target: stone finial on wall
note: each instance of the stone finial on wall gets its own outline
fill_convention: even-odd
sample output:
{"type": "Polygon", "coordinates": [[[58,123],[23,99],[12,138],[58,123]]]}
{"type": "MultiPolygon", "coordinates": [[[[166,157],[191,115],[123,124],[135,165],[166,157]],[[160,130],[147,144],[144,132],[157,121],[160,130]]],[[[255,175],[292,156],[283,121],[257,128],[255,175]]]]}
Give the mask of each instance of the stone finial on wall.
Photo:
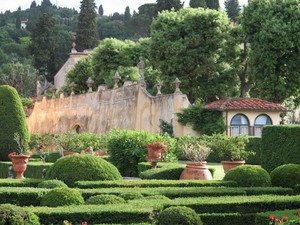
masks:
{"type": "Polygon", "coordinates": [[[113,86],[114,89],[118,88],[118,83],[121,78],[121,75],[120,77],[118,70],[113,77],[114,83],[114,88],[113,86]]]}
{"type": "Polygon", "coordinates": [[[56,98],[56,94],[57,88],[56,89],[55,85],[53,85],[52,90],[52,97],[53,99],[56,98]]]}
{"type": "Polygon", "coordinates": [[[175,92],[175,94],[182,94],[182,92],[180,90],[180,85],[181,81],[176,77],[175,81],[174,82],[176,87],[175,92]]]}
{"type": "Polygon", "coordinates": [[[139,59],[139,64],[138,62],[137,66],[139,70],[140,77],[140,81],[139,82],[141,86],[146,88],[146,85],[144,77],[144,73],[145,63],[143,59],[144,58],[140,56],[139,59]]]}
{"type": "Polygon", "coordinates": [[[76,47],[76,43],[74,42],[73,41],[72,46],[71,53],[76,53],[77,52],[76,47]]]}
{"type": "Polygon", "coordinates": [[[35,83],[37,84],[36,91],[37,97],[37,101],[41,101],[42,99],[42,87],[40,82],[38,81],[35,83]]]}
{"type": "Polygon", "coordinates": [[[92,87],[92,86],[94,82],[90,76],[87,81],[86,82],[86,83],[88,87],[88,93],[89,93],[93,92],[92,87]]]}
{"type": "Polygon", "coordinates": [[[157,92],[156,96],[163,94],[161,92],[161,87],[162,87],[161,83],[158,83],[154,86],[157,88],[157,92]]]}
{"type": "Polygon", "coordinates": [[[69,86],[71,90],[71,96],[75,95],[75,89],[77,85],[74,83],[74,80],[69,86]]]}

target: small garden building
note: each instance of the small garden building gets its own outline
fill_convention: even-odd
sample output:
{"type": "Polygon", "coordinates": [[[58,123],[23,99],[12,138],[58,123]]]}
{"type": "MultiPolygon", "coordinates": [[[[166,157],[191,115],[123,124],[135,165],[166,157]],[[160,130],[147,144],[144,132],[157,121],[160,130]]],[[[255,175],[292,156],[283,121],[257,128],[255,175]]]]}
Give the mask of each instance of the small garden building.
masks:
{"type": "Polygon", "coordinates": [[[206,110],[222,111],[225,121],[226,129],[225,133],[230,136],[246,135],[253,136],[261,136],[263,126],[268,125],[279,125],[281,120],[280,115],[281,112],[287,111],[287,109],[281,105],[266,101],[261,99],[255,98],[225,98],[210,103],[205,105],[206,110]]]}

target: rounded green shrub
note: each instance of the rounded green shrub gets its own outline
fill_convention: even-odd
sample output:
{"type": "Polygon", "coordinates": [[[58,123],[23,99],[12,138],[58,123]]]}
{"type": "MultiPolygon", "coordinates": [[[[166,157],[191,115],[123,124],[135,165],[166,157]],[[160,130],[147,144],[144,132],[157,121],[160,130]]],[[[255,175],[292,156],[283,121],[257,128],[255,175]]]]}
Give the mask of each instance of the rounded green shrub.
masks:
{"type": "Polygon", "coordinates": [[[0,224],[3,225],[7,224],[12,225],[39,225],[39,218],[34,213],[25,211],[20,207],[14,205],[8,204],[1,204],[0,207],[0,224]]]}
{"type": "Polygon", "coordinates": [[[272,185],[275,186],[288,187],[293,188],[295,185],[300,184],[300,165],[298,164],[284,164],[286,165],[282,165],[276,168],[270,173],[272,185]]]}
{"type": "Polygon", "coordinates": [[[43,196],[41,202],[41,206],[55,207],[69,205],[79,205],[84,203],[84,200],[81,194],[78,190],[69,188],[62,187],[64,188],[57,188],[53,189],[47,193],[43,196]]]}
{"type": "Polygon", "coordinates": [[[95,195],[97,196],[92,196],[84,203],[87,204],[97,205],[104,204],[114,204],[125,203],[126,201],[122,198],[115,195],[95,195]]]}
{"type": "Polygon", "coordinates": [[[122,193],[118,196],[120,197],[126,200],[126,201],[129,200],[140,199],[144,197],[140,192],[126,192],[122,193]]]}
{"type": "Polygon", "coordinates": [[[68,187],[63,181],[57,180],[46,180],[38,184],[38,188],[47,188],[49,189],[61,187],[68,187]]]}
{"type": "Polygon", "coordinates": [[[167,208],[161,212],[158,216],[158,224],[161,225],[183,225],[181,224],[188,225],[201,225],[203,224],[200,218],[194,210],[190,208],[183,206],[178,206],[174,207],[171,207],[167,208]]]}
{"type": "Polygon", "coordinates": [[[265,170],[259,166],[251,165],[246,165],[242,166],[239,166],[228,171],[225,175],[223,179],[223,180],[228,181],[235,181],[239,187],[253,187],[260,186],[264,187],[271,186],[271,179],[269,173],[265,170]]]}
{"type": "Polygon", "coordinates": [[[0,119],[1,123],[0,136],[0,161],[8,161],[8,154],[12,152],[17,152],[19,148],[18,143],[14,139],[17,133],[22,141],[20,148],[26,150],[28,149],[29,135],[29,131],[28,126],[26,122],[25,112],[24,112],[21,100],[15,88],[8,85],[0,85],[0,119]]]}
{"type": "Polygon", "coordinates": [[[49,169],[46,174],[46,179],[57,179],[62,181],[70,187],[76,186],[74,182],[84,180],[88,181],[99,180],[123,180],[117,168],[110,163],[98,157],[88,154],[75,154],[69,156],[63,157],[57,160],[49,169]]]}

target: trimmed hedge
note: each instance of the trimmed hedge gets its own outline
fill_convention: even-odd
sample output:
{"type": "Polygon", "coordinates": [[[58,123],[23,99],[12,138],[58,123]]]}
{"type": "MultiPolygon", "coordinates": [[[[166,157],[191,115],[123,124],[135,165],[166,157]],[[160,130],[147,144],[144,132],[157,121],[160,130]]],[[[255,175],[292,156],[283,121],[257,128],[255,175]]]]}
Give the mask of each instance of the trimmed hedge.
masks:
{"type": "Polygon", "coordinates": [[[43,181],[45,180],[41,179],[33,179],[28,178],[24,179],[0,179],[0,187],[36,187],[43,181]]]}
{"type": "Polygon", "coordinates": [[[86,221],[90,224],[97,224],[100,220],[102,224],[103,223],[110,223],[108,224],[117,223],[128,224],[132,223],[135,224],[145,222],[151,222],[150,217],[153,211],[153,208],[145,206],[136,207],[136,206],[128,204],[116,204],[111,205],[105,205],[105,207],[96,205],[82,205],[78,206],[58,207],[54,208],[44,207],[40,207],[28,208],[32,211],[40,218],[40,224],[61,224],[62,221],[67,220],[75,224],[80,224],[84,221],[86,221]]]}
{"type": "Polygon", "coordinates": [[[295,185],[300,184],[300,165],[298,164],[286,164],[278,167],[273,170],[270,175],[271,177],[272,185],[275,186],[288,187],[293,188],[295,185]]]}
{"type": "Polygon", "coordinates": [[[110,163],[98,157],[88,154],[75,154],[69,156],[63,157],[56,161],[51,168],[47,172],[46,179],[56,179],[61,180],[65,183],[70,187],[74,186],[74,182],[81,180],[121,180],[122,178],[116,167],[110,163]]]}
{"type": "Polygon", "coordinates": [[[102,204],[116,204],[125,203],[126,201],[122,198],[115,195],[95,195],[97,196],[92,196],[88,199],[86,200],[85,204],[99,205],[102,204]]]}
{"type": "Polygon", "coordinates": [[[38,184],[38,188],[46,188],[51,189],[61,187],[67,187],[67,185],[63,182],[59,180],[45,180],[38,184]]]}
{"type": "Polygon", "coordinates": [[[17,152],[18,148],[19,150],[18,143],[13,139],[16,132],[22,141],[21,145],[20,147],[24,150],[28,150],[28,143],[30,139],[28,126],[26,122],[26,118],[24,110],[22,104],[21,100],[16,89],[8,85],[0,85],[0,127],[1,125],[0,134],[0,161],[9,161],[8,154],[12,152],[17,152]]]}
{"type": "Polygon", "coordinates": [[[205,214],[198,214],[205,225],[253,225],[254,223],[255,218],[255,214],[249,214],[231,213],[209,213],[205,214]]]}
{"type": "MultiPolygon", "coordinates": [[[[170,167],[178,167],[180,164],[182,168],[183,166],[184,168],[184,164],[175,163],[165,162],[157,162],[157,168],[170,167]]],[[[139,175],[142,171],[143,172],[147,170],[151,169],[151,163],[149,162],[142,162],[138,163],[138,169],[139,175]]]]}
{"type": "Polygon", "coordinates": [[[300,212],[299,208],[295,210],[284,210],[270,211],[256,214],[255,225],[269,225],[272,220],[268,217],[273,216],[275,217],[273,218],[277,218],[281,220],[285,217],[287,217],[289,222],[293,221],[294,219],[295,223],[290,223],[293,224],[297,225],[300,221],[300,217],[298,213],[300,212]],[[295,222],[297,221],[298,223],[295,222]]]}
{"type": "Polygon", "coordinates": [[[232,187],[236,186],[236,182],[229,181],[211,180],[156,180],[133,180],[127,181],[123,180],[125,181],[81,181],[75,182],[77,188],[104,188],[125,187],[232,187]]]}
{"type": "Polygon", "coordinates": [[[257,165],[261,165],[261,137],[257,137],[249,136],[248,137],[249,142],[246,145],[245,150],[248,151],[254,152],[254,155],[249,155],[249,156],[246,161],[247,164],[257,165]]]}
{"type": "Polygon", "coordinates": [[[262,132],[261,155],[262,162],[261,166],[269,172],[270,172],[280,165],[291,163],[300,164],[300,156],[299,152],[300,140],[300,126],[294,125],[278,125],[274,126],[265,126],[262,132]]]}
{"type": "Polygon", "coordinates": [[[12,204],[22,206],[31,206],[29,205],[39,206],[42,196],[49,190],[45,189],[40,189],[24,187],[11,187],[9,188],[5,187],[1,187],[0,190],[0,204],[12,204]]]}
{"type": "MultiPolygon", "coordinates": [[[[46,169],[47,172],[49,169],[53,164],[54,163],[47,163],[43,164],[40,160],[39,162],[29,160],[26,171],[24,172],[24,176],[27,178],[32,178],[41,179],[43,176],[43,169],[46,169]]],[[[3,178],[7,178],[8,174],[8,170],[9,166],[13,166],[11,162],[0,162],[0,177],[3,178]]],[[[14,177],[16,177],[16,173],[12,170],[14,177]]]]}
{"type": "Polygon", "coordinates": [[[245,165],[243,166],[239,166],[228,171],[225,175],[223,179],[223,180],[228,181],[235,181],[237,184],[237,186],[244,187],[257,187],[261,186],[262,187],[266,187],[271,186],[271,179],[269,173],[265,170],[259,166],[253,165],[245,165]]]}

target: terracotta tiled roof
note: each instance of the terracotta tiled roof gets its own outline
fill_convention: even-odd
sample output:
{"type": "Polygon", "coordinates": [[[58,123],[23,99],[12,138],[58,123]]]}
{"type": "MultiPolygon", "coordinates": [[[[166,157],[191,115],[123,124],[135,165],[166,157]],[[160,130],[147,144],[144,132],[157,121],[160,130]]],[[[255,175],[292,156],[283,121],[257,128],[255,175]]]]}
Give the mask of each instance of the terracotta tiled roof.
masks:
{"type": "Polygon", "coordinates": [[[232,110],[240,110],[244,109],[249,110],[256,110],[277,111],[287,111],[287,109],[281,105],[266,101],[261,99],[255,98],[225,98],[206,104],[205,107],[206,109],[211,110],[225,111],[232,110]]]}

